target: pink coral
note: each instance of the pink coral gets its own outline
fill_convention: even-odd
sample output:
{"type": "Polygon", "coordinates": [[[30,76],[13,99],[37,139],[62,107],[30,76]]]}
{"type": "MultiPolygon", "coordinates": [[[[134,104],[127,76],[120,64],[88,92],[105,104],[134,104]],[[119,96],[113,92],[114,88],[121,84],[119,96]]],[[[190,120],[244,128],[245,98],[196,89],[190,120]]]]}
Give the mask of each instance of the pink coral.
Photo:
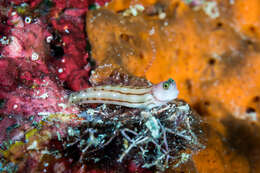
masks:
{"type": "Polygon", "coordinates": [[[38,19],[31,23],[25,22],[22,19],[17,13],[13,13],[9,19],[9,26],[13,26],[12,29],[8,30],[9,42],[8,44],[2,46],[2,50],[1,55],[4,57],[0,61],[1,70],[0,71],[1,81],[0,98],[5,101],[4,107],[0,109],[0,112],[6,114],[21,114],[27,116],[38,114],[40,112],[49,112],[53,113],[58,112],[72,113],[72,110],[67,110],[65,105],[66,101],[65,96],[67,95],[62,88],[57,82],[54,76],[55,72],[53,68],[49,68],[47,60],[51,58],[49,54],[48,37],[52,37],[45,24],[39,19],[38,19]]]}
{"type": "Polygon", "coordinates": [[[18,16],[17,23],[11,30],[10,29],[8,35],[10,35],[9,40],[10,38],[10,43],[2,49],[2,56],[12,58],[26,58],[32,61],[42,64],[44,63],[47,57],[46,51],[47,52],[48,51],[46,43],[46,38],[50,36],[51,35],[46,28],[45,24],[43,24],[38,18],[37,22],[29,24],[25,24],[18,16]]]}

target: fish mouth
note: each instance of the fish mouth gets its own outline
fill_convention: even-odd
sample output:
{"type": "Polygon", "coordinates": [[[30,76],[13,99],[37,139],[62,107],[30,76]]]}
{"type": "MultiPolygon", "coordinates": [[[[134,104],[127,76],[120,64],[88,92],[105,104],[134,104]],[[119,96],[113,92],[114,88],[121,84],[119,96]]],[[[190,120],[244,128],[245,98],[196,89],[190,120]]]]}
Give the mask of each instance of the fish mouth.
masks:
{"type": "MultiPolygon", "coordinates": [[[[151,92],[152,97],[158,102],[160,102],[161,104],[166,104],[167,102],[169,102],[168,100],[162,100],[156,97],[154,93],[154,88],[153,87],[151,92]]],[[[171,100],[170,101],[171,101],[171,100]]]]}

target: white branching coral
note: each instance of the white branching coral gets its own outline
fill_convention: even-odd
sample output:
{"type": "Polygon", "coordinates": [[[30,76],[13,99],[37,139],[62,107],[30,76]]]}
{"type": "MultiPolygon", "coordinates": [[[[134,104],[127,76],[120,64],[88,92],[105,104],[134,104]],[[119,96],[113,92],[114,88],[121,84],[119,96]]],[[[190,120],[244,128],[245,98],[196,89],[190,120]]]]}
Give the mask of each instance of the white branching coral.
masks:
{"type": "Polygon", "coordinates": [[[194,152],[204,147],[203,146],[199,139],[200,134],[194,132],[194,129],[200,128],[199,121],[186,103],[178,101],[175,103],[170,103],[164,106],[155,108],[150,110],[126,109],[121,106],[104,106],[102,105],[94,109],[86,109],[80,116],[85,119],[80,128],[76,128],[74,130],[85,129],[79,133],[69,137],[69,146],[77,145],[83,154],[80,156],[81,161],[90,162],[88,161],[101,162],[105,157],[118,163],[122,163],[126,161],[133,160],[144,168],[156,167],[158,170],[162,171],[171,166],[176,167],[187,161],[194,152]]]}

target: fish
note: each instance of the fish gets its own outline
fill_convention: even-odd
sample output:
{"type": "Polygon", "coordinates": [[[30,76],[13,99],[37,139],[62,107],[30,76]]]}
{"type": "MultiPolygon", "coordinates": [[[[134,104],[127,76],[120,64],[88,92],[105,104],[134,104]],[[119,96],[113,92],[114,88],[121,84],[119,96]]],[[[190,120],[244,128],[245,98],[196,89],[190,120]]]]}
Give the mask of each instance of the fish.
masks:
{"type": "Polygon", "coordinates": [[[179,92],[177,88],[176,82],[171,78],[166,81],[161,82],[148,87],[122,86],[124,85],[107,85],[91,87],[80,91],[71,93],[69,97],[69,104],[79,105],[86,104],[98,103],[103,104],[108,104],[119,105],[132,108],[136,108],[145,109],[149,110],[155,107],[164,105],[173,100],[177,98],[179,92]]]}

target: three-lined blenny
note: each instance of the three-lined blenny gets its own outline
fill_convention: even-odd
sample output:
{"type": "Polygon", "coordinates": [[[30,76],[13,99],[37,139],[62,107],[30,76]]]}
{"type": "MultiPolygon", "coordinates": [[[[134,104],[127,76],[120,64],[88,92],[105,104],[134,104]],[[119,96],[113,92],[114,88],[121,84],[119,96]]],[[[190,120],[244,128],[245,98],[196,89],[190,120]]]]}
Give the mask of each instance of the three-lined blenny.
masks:
{"type": "Polygon", "coordinates": [[[69,97],[69,103],[81,105],[81,104],[94,103],[99,103],[119,105],[133,108],[150,109],[154,107],[159,106],[166,104],[176,98],[177,98],[179,92],[177,89],[176,84],[174,80],[170,78],[169,80],[160,83],[149,87],[139,87],[119,86],[121,85],[113,86],[109,85],[92,87],[78,92],[72,93],[69,97]]]}

